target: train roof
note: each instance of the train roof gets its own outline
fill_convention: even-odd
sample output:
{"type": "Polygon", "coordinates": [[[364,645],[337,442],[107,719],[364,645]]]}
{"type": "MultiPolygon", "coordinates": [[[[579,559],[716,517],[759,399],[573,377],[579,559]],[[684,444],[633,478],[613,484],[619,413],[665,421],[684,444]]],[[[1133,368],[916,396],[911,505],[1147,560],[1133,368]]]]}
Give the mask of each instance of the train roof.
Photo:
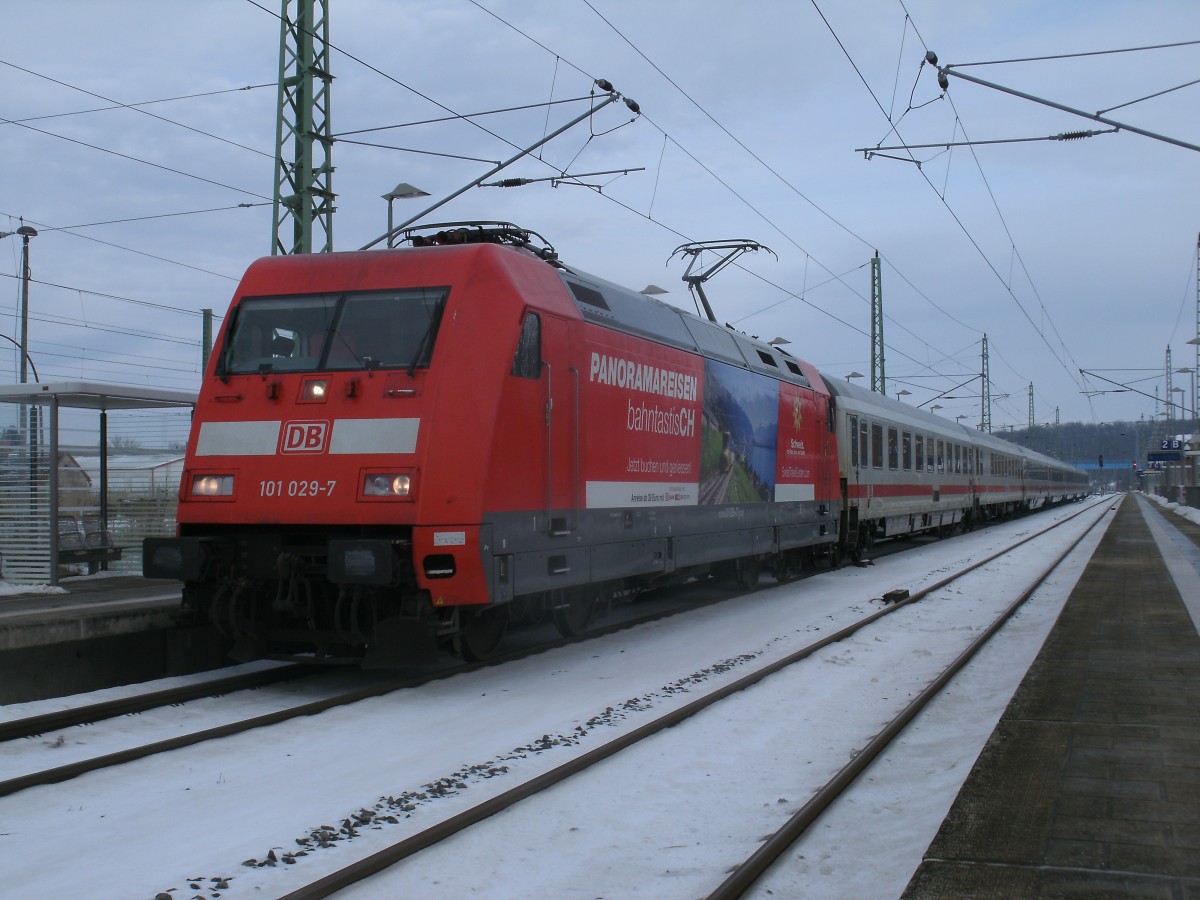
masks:
{"type": "Polygon", "coordinates": [[[584,320],[753,371],[778,379],[810,387],[822,394],[826,393],[823,380],[814,366],[758,338],[700,317],[680,308],[581,271],[563,265],[560,270],[564,283],[574,298],[584,320]]]}

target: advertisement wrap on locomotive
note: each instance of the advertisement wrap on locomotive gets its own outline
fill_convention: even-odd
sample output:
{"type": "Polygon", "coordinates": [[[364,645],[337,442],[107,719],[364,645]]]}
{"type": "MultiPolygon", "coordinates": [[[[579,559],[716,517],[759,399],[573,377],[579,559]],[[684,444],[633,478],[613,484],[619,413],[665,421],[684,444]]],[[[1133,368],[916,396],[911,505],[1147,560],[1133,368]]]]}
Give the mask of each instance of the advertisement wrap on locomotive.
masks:
{"type": "MultiPolygon", "coordinates": [[[[185,606],[227,633],[239,658],[270,656],[387,665],[427,656],[438,644],[469,659],[492,652],[510,620],[547,615],[565,635],[581,632],[612,598],[710,572],[726,572],[750,588],[764,566],[783,579],[812,561],[860,552],[869,536],[896,533],[898,510],[871,511],[863,481],[908,478],[914,496],[938,502],[941,471],[851,469],[836,387],[808,363],[724,326],[567,268],[539,235],[506,223],[457,223],[409,230],[407,248],[266,258],[252,263],[234,294],[199,394],[180,489],[176,538],[147,538],[142,559],[146,576],[181,579],[185,606]]],[[[960,446],[958,523],[985,512],[972,508],[975,481],[986,498],[983,458],[966,429],[953,424],[960,446]]],[[[879,396],[878,420],[896,419],[895,402],[879,396]]],[[[909,531],[933,521],[909,502],[909,531]]],[[[854,399],[864,422],[871,407],[854,399]]]]}

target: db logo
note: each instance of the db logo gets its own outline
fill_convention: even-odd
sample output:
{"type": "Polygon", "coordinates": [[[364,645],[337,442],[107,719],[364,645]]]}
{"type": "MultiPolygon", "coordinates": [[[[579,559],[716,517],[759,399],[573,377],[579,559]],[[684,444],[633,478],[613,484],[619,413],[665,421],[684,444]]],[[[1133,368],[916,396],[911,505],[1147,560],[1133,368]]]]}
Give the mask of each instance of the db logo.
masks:
{"type": "Polygon", "coordinates": [[[330,430],[328,421],[291,421],[284,424],[281,440],[280,451],[284,453],[321,453],[327,450],[330,430]]]}

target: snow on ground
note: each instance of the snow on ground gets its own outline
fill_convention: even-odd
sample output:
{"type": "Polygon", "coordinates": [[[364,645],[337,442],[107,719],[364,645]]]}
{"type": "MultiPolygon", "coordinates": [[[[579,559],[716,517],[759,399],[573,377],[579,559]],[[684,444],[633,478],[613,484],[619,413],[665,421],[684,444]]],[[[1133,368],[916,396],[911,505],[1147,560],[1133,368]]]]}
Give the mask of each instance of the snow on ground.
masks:
{"type": "MultiPolygon", "coordinates": [[[[1023,561],[1005,560],[1002,574],[991,571],[911,606],[690,720],[555,788],[544,800],[527,801],[482,825],[343,893],[348,898],[425,897],[681,897],[704,896],[847,762],[847,753],[868,741],[1019,593],[1040,561],[1083,529],[1026,548],[1023,561]]],[[[972,764],[1104,531],[1101,527],[1039,594],[1036,608],[1018,614],[987,662],[970,667],[975,683],[957,679],[939,716],[924,715],[912,725],[918,751],[901,760],[885,758],[864,775],[870,782],[840,811],[840,827],[821,819],[822,837],[807,842],[754,893],[759,897],[897,897],[915,869],[972,764]]]]}
{"type": "MultiPolygon", "coordinates": [[[[272,897],[549,768],[666,709],[688,702],[694,683],[719,684],[863,616],[887,590],[933,583],[948,570],[1079,509],[1071,506],[888,557],[872,567],[840,569],[623,632],[306,718],[0,799],[0,853],[4,891],[19,887],[28,896],[153,897],[159,890],[189,898],[202,878],[205,897],[272,897]],[[377,820],[357,828],[357,835],[272,868],[241,865],[303,849],[297,842],[366,810],[377,820]]],[[[1011,586],[1024,587],[1032,562],[1003,565],[966,596],[960,587],[886,617],[887,629],[840,643],[691,723],[683,724],[556,790],[543,802],[520,805],[396,871],[407,896],[527,896],[535,889],[560,897],[693,896],[723,867],[737,861],[890,716],[891,709],[931,678],[931,663],[954,656],[1011,586]],[[694,801],[687,813],[659,801],[672,797],[694,801]]],[[[794,877],[816,878],[802,893],[840,896],[894,895],[907,879],[979,749],[949,746],[969,729],[959,715],[986,715],[973,729],[981,746],[1091,552],[1081,549],[1078,561],[1038,595],[1044,612],[1023,611],[1004,633],[1016,635],[993,672],[977,662],[977,685],[955,683],[944,722],[923,718],[910,730],[920,768],[903,762],[875,766],[869,775],[884,791],[855,801],[871,815],[851,815],[840,831],[821,821],[826,843],[806,851],[794,877]],[[923,797],[936,781],[947,798],[941,812],[924,814],[913,860],[867,830],[872,822],[913,829],[900,787],[923,797]],[[933,758],[927,748],[950,748],[933,758]]],[[[364,884],[354,896],[397,896],[394,885],[364,884]]],[[[54,761],[55,742],[37,738],[33,752],[54,761]]],[[[1042,557],[1067,536],[1038,541],[1042,557]]],[[[189,724],[201,728],[207,713],[198,709],[189,724]]]]}
{"type": "Polygon", "coordinates": [[[24,585],[16,585],[0,580],[0,597],[7,596],[14,596],[30,594],[46,595],[67,594],[67,589],[60,586],[53,586],[46,584],[24,585]]]}
{"type": "Polygon", "coordinates": [[[1165,509],[1169,510],[1193,523],[1200,524],[1200,509],[1184,505],[1179,504],[1157,495],[1142,495],[1165,509]]]}

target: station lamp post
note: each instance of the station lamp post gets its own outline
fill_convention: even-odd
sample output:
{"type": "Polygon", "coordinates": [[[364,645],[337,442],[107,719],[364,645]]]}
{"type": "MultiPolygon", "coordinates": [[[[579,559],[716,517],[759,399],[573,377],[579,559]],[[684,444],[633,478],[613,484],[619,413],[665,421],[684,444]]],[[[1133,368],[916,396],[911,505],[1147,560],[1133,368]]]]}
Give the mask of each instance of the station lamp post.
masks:
{"type": "Polygon", "coordinates": [[[381,196],[388,202],[388,236],[387,245],[390,249],[394,245],[394,239],[392,235],[393,225],[393,201],[397,199],[412,199],[430,196],[429,193],[405,182],[398,184],[389,192],[381,196]]]}
{"type": "MultiPolygon", "coordinates": [[[[21,384],[26,384],[28,379],[28,325],[30,266],[29,261],[30,239],[39,233],[31,226],[21,225],[16,232],[0,232],[0,239],[14,234],[22,237],[21,278],[20,335],[19,348],[20,360],[19,367],[21,384]]],[[[36,485],[38,477],[37,446],[37,405],[30,405],[27,409],[23,403],[19,409],[20,427],[28,429],[26,436],[29,450],[29,508],[32,517],[36,512],[36,485]]]]}
{"type": "Polygon", "coordinates": [[[16,235],[21,236],[22,240],[21,279],[21,303],[20,316],[21,324],[19,348],[20,354],[20,384],[26,384],[28,379],[28,301],[30,274],[29,257],[30,238],[37,236],[38,232],[30,226],[22,225],[14,232],[0,232],[0,238],[16,235]]]}

